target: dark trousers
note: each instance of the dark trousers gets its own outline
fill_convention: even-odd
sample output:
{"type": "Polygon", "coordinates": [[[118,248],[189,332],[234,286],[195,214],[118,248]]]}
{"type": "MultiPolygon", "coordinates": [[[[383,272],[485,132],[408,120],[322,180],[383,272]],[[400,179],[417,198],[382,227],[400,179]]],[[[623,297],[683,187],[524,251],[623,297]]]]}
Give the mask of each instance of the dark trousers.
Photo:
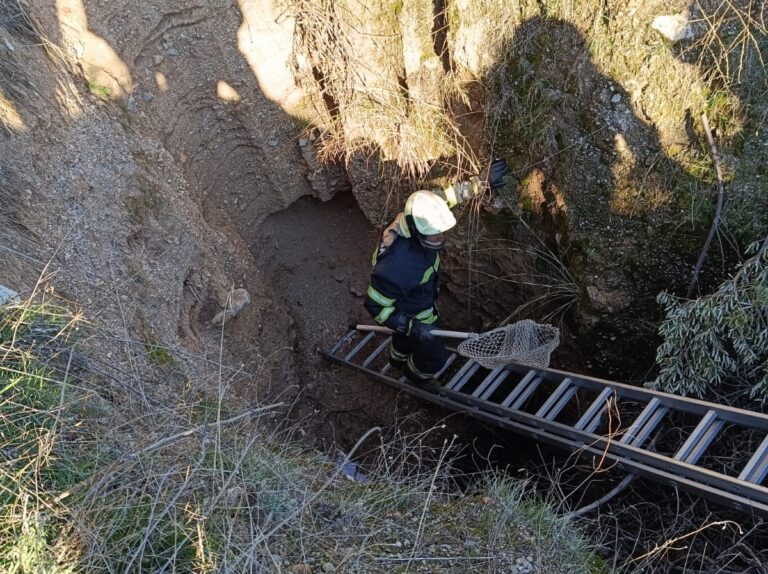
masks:
{"type": "Polygon", "coordinates": [[[441,338],[435,336],[429,343],[422,343],[400,334],[393,334],[390,352],[390,359],[396,367],[402,370],[404,375],[411,381],[422,382],[431,379],[444,365],[449,355],[441,338]]]}

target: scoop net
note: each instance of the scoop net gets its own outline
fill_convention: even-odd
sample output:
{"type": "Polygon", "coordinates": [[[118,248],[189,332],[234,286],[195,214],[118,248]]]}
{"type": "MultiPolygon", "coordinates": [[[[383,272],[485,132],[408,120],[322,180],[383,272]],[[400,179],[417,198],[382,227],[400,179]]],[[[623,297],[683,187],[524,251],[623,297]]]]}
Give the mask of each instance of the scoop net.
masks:
{"type": "Polygon", "coordinates": [[[553,326],[545,324],[539,324],[534,321],[526,319],[513,324],[495,329],[468,339],[458,345],[459,354],[473,359],[486,368],[492,369],[506,365],[513,362],[536,368],[547,368],[550,361],[550,354],[559,345],[559,329],[553,326]]]}

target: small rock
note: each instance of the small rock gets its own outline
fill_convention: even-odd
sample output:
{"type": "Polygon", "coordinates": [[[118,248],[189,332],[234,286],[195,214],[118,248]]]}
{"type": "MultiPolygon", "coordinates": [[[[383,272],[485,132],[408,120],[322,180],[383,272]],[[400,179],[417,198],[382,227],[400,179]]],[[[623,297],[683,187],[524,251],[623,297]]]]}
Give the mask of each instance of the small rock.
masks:
{"type": "Polygon", "coordinates": [[[311,574],[312,572],[311,566],[307,564],[294,564],[286,568],[286,572],[292,574],[311,574]]]}
{"type": "Polygon", "coordinates": [[[298,144],[300,147],[304,147],[308,145],[309,141],[305,138],[300,138],[298,142],[298,144]]]}
{"type": "Polygon", "coordinates": [[[694,37],[694,31],[692,26],[687,17],[681,14],[667,15],[657,16],[652,22],[651,27],[672,42],[691,39],[694,37]]]}
{"type": "Polygon", "coordinates": [[[152,101],[153,97],[154,97],[152,93],[150,92],[144,92],[142,95],[142,97],[143,101],[148,102],[152,101]]]}
{"type": "Polygon", "coordinates": [[[162,55],[155,55],[154,58],[154,63],[157,65],[161,64],[164,60],[164,56],[162,55]]]}
{"type": "Polygon", "coordinates": [[[20,304],[20,299],[19,294],[12,290],[0,284],[0,305],[9,304],[20,304]]]}
{"type": "Polygon", "coordinates": [[[334,273],[333,276],[334,280],[335,280],[340,283],[344,281],[345,278],[343,274],[339,273],[334,273]]]}
{"type": "Polygon", "coordinates": [[[615,104],[618,104],[620,101],[621,103],[622,98],[621,94],[617,93],[611,97],[611,102],[615,104]]]}
{"type": "Polygon", "coordinates": [[[334,564],[330,562],[325,562],[322,564],[322,568],[323,572],[328,573],[333,572],[337,569],[336,568],[334,564]]]}
{"type": "Polygon", "coordinates": [[[350,290],[349,288],[350,293],[357,297],[363,297],[363,291],[356,285],[350,285],[350,290]]]}
{"type": "Polygon", "coordinates": [[[133,95],[132,95],[128,97],[127,103],[127,107],[128,111],[132,113],[136,113],[137,111],[137,107],[135,99],[133,95]]]}
{"type": "Polygon", "coordinates": [[[169,47],[166,51],[167,55],[174,57],[179,55],[179,50],[174,47],[169,47]]]}
{"type": "Polygon", "coordinates": [[[267,141],[267,144],[271,147],[276,147],[278,144],[279,143],[277,139],[273,138],[267,141]]]}
{"type": "Polygon", "coordinates": [[[233,318],[247,305],[251,302],[251,297],[247,290],[241,288],[233,291],[225,304],[225,309],[220,312],[212,319],[211,323],[212,325],[221,327],[228,321],[233,318]]]}

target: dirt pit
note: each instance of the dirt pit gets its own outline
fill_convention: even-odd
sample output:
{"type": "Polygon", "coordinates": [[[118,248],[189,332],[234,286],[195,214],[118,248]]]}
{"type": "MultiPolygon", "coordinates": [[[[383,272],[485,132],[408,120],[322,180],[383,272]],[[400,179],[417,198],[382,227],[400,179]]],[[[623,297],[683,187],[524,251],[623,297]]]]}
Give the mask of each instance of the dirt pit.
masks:
{"type": "Polygon", "coordinates": [[[305,438],[324,449],[349,448],[365,431],[374,426],[382,426],[386,433],[417,434],[434,427],[426,443],[437,446],[457,435],[455,444],[464,446],[467,453],[487,455],[492,446],[507,443],[507,449],[496,448],[497,454],[517,452],[518,446],[474,420],[420,401],[344,368],[331,365],[318,352],[328,348],[355,323],[372,321],[362,306],[371,266],[370,256],[378,241],[379,232],[373,229],[359,208],[352,194],[348,192],[324,203],[309,197],[301,198],[286,209],[272,215],[261,225],[251,248],[266,282],[271,285],[275,299],[283,305],[293,321],[293,352],[295,356],[296,373],[283,373],[283,379],[293,383],[292,388],[274,390],[292,395],[294,406],[291,412],[305,438]]]}

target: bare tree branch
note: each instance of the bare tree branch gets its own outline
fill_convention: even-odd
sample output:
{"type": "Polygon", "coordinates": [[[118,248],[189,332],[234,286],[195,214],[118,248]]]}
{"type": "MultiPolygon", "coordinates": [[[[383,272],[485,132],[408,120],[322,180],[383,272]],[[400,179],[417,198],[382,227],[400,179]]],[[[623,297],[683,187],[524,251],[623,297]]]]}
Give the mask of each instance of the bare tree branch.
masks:
{"type": "Polygon", "coordinates": [[[700,271],[706,258],[712,241],[719,228],[724,197],[724,186],[718,151],[713,138],[706,113],[702,113],[701,119],[710,148],[710,152],[714,165],[717,179],[718,189],[718,196],[715,214],[707,237],[697,262],[686,296],[689,300],[692,296],[698,284],[700,271]]]}

